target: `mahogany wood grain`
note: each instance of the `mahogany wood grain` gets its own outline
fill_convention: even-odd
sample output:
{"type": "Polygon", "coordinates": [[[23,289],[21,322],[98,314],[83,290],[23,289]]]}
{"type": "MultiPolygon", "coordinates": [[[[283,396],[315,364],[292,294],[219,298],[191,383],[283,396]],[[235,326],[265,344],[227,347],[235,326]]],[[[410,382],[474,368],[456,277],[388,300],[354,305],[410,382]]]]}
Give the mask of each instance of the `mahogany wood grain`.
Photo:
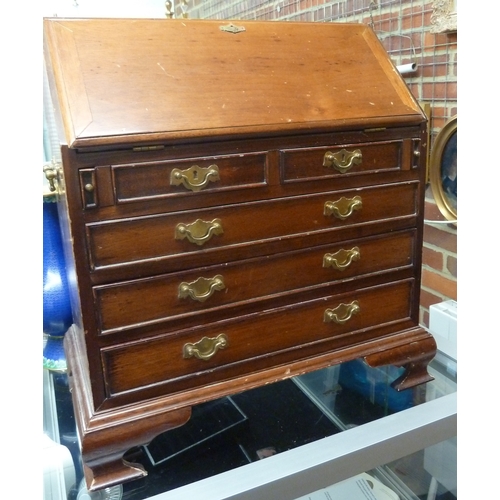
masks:
{"type": "MultiPolygon", "coordinates": [[[[422,149],[420,127],[387,128],[368,131],[333,132],[328,134],[274,137],[253,137],[243,141],[211,142],[192,143],[188,145],[167,146],[163,149],[145,152],[123,149],[96,151],[64,149],[67,162],[73,166],[64,173],[69,184],[84,190],[78,176],[78,172],[95,170],[97,176],[101,170],[108,171],[95,196],[97,204],[93,210],[87,210],[82,214],[87,222],[190,209],[275,198],[323,191],[335,178],[335,186],[338,190],[375,184],[382,184],[394,181],[395,169],[357,170],[340,176],[336,170],[322,167],[322,154],[310,155],[316,165],[321,164],[322,173],[311,178],[302,176],[299,182],[284,182],[283,168],[280,164],[280,151],[299,149],[305,153],[312,147],[328,150],[343,144],[366,146],[367,141],[378,142],[403,142],[400,158],[401,162],[398,179],[402,181],[419,181],[420,173],[414,152],[422,149]],[[209,184],[207,188],[195,193],[189,192],[182,187],[165,185],[176,162],[207,161],[211,158],[260,155],[259,151],[267,151],[265,182],[245,184],[224,190],[217,190],[217,184],[209,184]],[[115,170],[114,165],[126,172],[128,166],[137,168],[139,180],[142,172],[149,170],[152,175],[164,177],[156,183],[149,181],[149,186],[153,192],[144,196],[134,195],[135,186],[127,187],[129,193],[124,196],[119,195],[120,187],[111,171],[115,170]],[[105,197],[106,203],[100,203],[101,194],[105,197]],[[114,199],[113,205],[108,205],[107,199],[114,199]]],[[[238,171],[235,181],[242,175],[250,175],[238,171]]],[[[307,171],[314,166],[309,158],[307,171]]]]}
{"type": "Polygon", "coordinates": [[[337,346],[360,342],[377,334],[371,331],[390,322],[395,325],[411,316],[409,307],[413,281],[403,281],[363,290],[357,290],[338,296],[321,296],[315,300],[301,303],[292,303],[286,307],[266,310],[250,317],[239,317],[235,319],[201,326],[190,331],[163,336],[146,341],[142,340],[108,348],[103,353],[106,383],[110,396],[129,390],[134,390],[154,384],[163,384],[170,391],[181,390],[200,383],[200,376],[205,384],[225,378],[226,366],[238,365],[238,369],[232,376],[251,371],[257,358],[266,357],[270,366],[275,362],[271,356],[283,350],[296,349],[298,359],[303,345],[318,344],[317,349],[322,352],[321,341],[335,338],[337,346]],[[217,352],[210,360],[183,359],[183,346],[187,343],[194,343],[205,337],[213,338],[224,332],[228,338],[228,346],[217,352]],[[359,302],[359,312],[342,324],[324,322],[324,313],[329,308],[335,308],[344,303],[349,304],[354,301],[359,302]]]}
{"type": "Polygon", "coordinates": [[[56,77],[59,94],[64,96],[62,107],[68,146],[138,143],[213,136],[226,138],[235,134],[280,133],[330,129],[340,124],[349,128],[362,125],[376,126],[388,120],[416,124],[421,120],[419,109],[377,37],[367,25],[341,23],[332,30],[331,23],[316,23],[313,31],[308,23],[276,23],[270,30],[266,23],[242,21],[245,31],[236,35],[219,30],[226,21],[140,20],[82,20],[78,22],[54,19],[45,23],[51,60],[57,68],[56,77]],[[71,86],[64,86],[64,81],[71,81],[71,86]]]}
{"type": "MultiPolygon", "coordinates": [[[[135,433],[134,443],[140,440],[145,444],[149,443],[151,433],[159,433],[182,424],[189,415],[190,406],[211,400],[215,391],[221,397],[239,392],[242,386],[249,390],[257,387],[364,356],[367,361],[373,366],[389,363],[407,367],[407,374],[414,375],[408,381],[412,386],[427,382],[430,378],[425,368],[429,358],[436,348],[434,339],[422,327],[410,329],[403,329],[394,334],[355,344],[333,352],[327,352],[298,361],[292,356],[288,361],[263,370],[258,367],[242,379],[234,378],[223,384],[209,384],[174,394],[106,410],[101,414],[92,407],[92,395],[88,388],[88,372],[82,364],[85,356],[74,349],[78,342],[74,336],[75,331],[71,328],[66,339],[68,361],[75,369],[69,374],[75,405],[80,411],[77,415],[77,424],[82,438],[82,458],[88,488],[93,491],[138,478],[146,474],[141,465],[123,461],[122,456],[129,450],[131,441],[115,439],[124,429],[133,428],[135,433]],[[155,425],[151,417],[161,415],[163,430],[155,425]],[[104,441],[112,445],[108,449],[100,447],[104,441]]],[[[405,387],[395,386],[400,391],[405,387]]]]}
{"type": "Polygon", "coordinates": [[[119,165],[112,165],[112,173],[117,202],[144,201],[154,197],[180,196],[185,195],[189,196],[196,192],[202,194],[207,191],[216,192],[223,192],[228,190],[257,189],[264,187],[267,183],[267,152],[263,153],[256,152],[243,155],[194,158],[154,163],[142,163],[119,165]],[[172,185],[170,181],[172,171],[175,169],[183,171],[196,166],[203,168],[209,168],[214,165],[218,167],[219,177],[216,181],[209,182],[199,191],[190,190],[183,185],[172,185]]]}
{"type": "Polygon", "coordinates": [[[64,338],[65,350],[69,365],[68,377],[75,406],[75,417],[80,437],[81,452],[86,482],[90,491],[98,490],[148,475],[142,465],[129,463],[123,460],[123,454],[131,448],[149,443],[155,436],[186,423],[191,415],[190,405],[177,409],[173,406],[168,413],[164,413],[162,406],[155,402],[125,406],[111,413],[98,414],[98,408],[93,407],[92,392],[88,369],[85,365],[85,349],[78,337],[76,328],[71,327],[64,338]]]}
{"type": "Polygon", "coordinates": [[[304,148],[280,151],[283,181],[304,180],[345,176],[346,175],[333,167],[325,168],[323,161],[326,153],[337,154],[343,150],[347,152],[359,151],[362,156],[361,162],[352,166],[347,172],[348,177],[369,172],[379,172],[394,170],[405,169],[411,160],[409,156],[402,157],[403,141],[399,141],[362,144],[343,144],[332,147],[304,148]]]}
{"type": "MultiPolygon", "coordinates": [[[[317,288],[358,278],[374,273],[378,274],[412,267],[415,259],[414,250],[414,231],[406,231],[398,233],[331,244],[293,252],[193,269],[185,272],[170,273],[142,279],[94,287],[97,310],[100,318],[101,334],[117,334],[121,340],[125,329],[141,327],[146,323],[155,324],[164,329],[169,321],[179,316],[181,320],[189,316],[195,316],[194,320],[204,324],[214,319],[214,314],[225,308],[225,314],[235,314],[234,307],[242,303],[272,301],[278,293],[293,292],[300,295],[307,288],[317,288]],[[179,284],[184,283],[194,283],[199,277],[210,278],[220,275],[225,286],[203,302],[197,301],[189,297],[179,299],[179,284]],[[325,254],[356,248],[360,257],[345,269],[326,268],[323,264],[325,254]]],[[[259,306],[265,308],[265,303],[259,306]]]]}
{"type": "Polygon", "coordinates": [[[144,476],[144,469],[122,459],[127,450],[187,421],[192,405],[360,357],[374,366],[392,363],[406,368],[396,388],[404,389],[428,380],[427,365],[437,349],[433,337],[418,324],[427,134],[426,118],[370,27],[362,24],[237,22],[245,29],[237,34],[220,30],[226,20],[44,19],[45,57],[61,143],[62,166],[58,173],[59,210],[71,288],[74,324],[64,339],[88,489],[95,490],[144,476]],[[179,283],[221,275],[225,286],[203,302],[178,297],[179,283]],[[176,227],[198,221],[220,220],[223,229],[201,245],[176,237],[176,227]],[[228,343],[206,360],[184,357],[184,346],[224,332],[228,343]],[[343,271],[323,267],[324,254],[359,247],[360,258],[343,271]],[[171,174],[195,167],[194,185],[204,169],[216,165],[220,175],[195,189],[178,182],[171,174]],[[359,160],[344,172],[326,165],[324,154],[360,149],[359,160]],[[342,220],[325,212],[325,203],[360,196],[363,204],[342,220]],[[356,302],[357,310],[341,324],[329,322],[325,310],[356,302]]]}
{"type": "Polygon", "coordinates": [[[135,265],[142,266],[149,261],[163,259],[167,270],[180,269],[195,262],[202,263],[232,260],[227,255],[221,256],[220,249],[228,249],[233,255],[241,246],[240,257],[268,254],[267,245],[274,241],[301,238],[306,246],[309,234],[331,232],[330,241],[343,240],[343,228],[351,228],[398,217],[408,217],[416,214],[415,196],[418,183],[405,183],[367,187],[363,189],[339,191],[242,204],[231,204],[213,208],[185,211],[177,213],[87,224],[91,266],[95,271],[108,266],[135,265]],[[209,223],[219,218],[223,230],[222,234],[215,235],[202,246],[185,239],[181,240],[175,238],[177,224],[193,224],[199,219],[209,223]],[[354,211],[346,220],[324,214],[325,202],[336,202],[342,198],[351,199],[359,195],[362,200],[362,209],[354,211]]]}

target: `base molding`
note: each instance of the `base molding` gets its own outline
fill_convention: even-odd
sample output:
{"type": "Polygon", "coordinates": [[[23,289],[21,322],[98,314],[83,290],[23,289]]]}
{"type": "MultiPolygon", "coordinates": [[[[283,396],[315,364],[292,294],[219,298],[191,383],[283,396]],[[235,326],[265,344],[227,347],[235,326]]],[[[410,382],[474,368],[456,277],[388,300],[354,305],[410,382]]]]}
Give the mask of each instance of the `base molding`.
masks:
{"type": "Polygon", "coordinates": [[[65,336],[65,345],[68,367],[68,376],[71,389],[81,447],[82,460],[87,489],[94,491],[144,477],[147,473],[141,465],[126,461],[123,457],[131,448],[148,444],[156,436],[184,424],[190,419],[192,406],[204,402],[312,371],[362,357],[372,367],[392,364],[406,368],[403,374],[392,385],[398,390],[404,390],[432,380],[426,368],[436,354],[436,343],[432,336],[421,326],[361,344],[340,349],[312,358],[296,361],[285,366],[277,367],[261,372],[251,373],[222,383],[200,387],[179,395],[169,395],[120,407],[98,411],[94,409],[88,369],[84,363],[85,355],[80,349],[76,330],[72,327],[65,336]]]}

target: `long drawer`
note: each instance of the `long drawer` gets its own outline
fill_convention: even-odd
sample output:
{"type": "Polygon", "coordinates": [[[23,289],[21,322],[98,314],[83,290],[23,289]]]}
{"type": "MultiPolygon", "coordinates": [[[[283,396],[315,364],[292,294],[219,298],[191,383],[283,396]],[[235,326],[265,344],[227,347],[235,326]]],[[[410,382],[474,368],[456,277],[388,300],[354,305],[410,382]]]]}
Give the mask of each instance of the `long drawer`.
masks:
{"type": "Polygon", "coordinates": [[[157,324],[166,329],[165,323],[172,319],[196,316],[201,323],[206,322],[214,310],[228,309],[241,303],[260,302],[270,299],[276,295],[353,279],[372,274],[379,274],[412,266],[415,258],[415,229],[392,234],[350,241],[298,251],[196,269],[184,272],[167,274],[149,278],[93,287],[101,334],[119,333],[132,328],[139,328],[147,324],[157,324]]]}
{"type": "Polygon", "coordinates": [[[264,364],[273,365],[277,361],[272,357],[285,351],[297,349],[296,358],[301,359],[300,349],[316,342],[320,353],[322,342],[330,341],[330,348],[351,345],[377,335],[377,329],[392,323],[395,329],[410,316],[411,301],[414,284],[413,279],[360,290],[356,290],[344,295],[323,297],[304,303],[299,303],[257,314],[217,323],[144,341],[144,340],[103,348],[101,352],[108,396],[158,385],[163,385],[168,393],[215,381],[224,380],[229,372],[241,375],[254,370],[254,364],[261,358],[265,358],[264,364]]]}
{"type": "MultiPolygon", "coordinates": [[[[91,223],[86,225],[91,270],[96,270],[119,266],[144,265],[161,260],[170,261],[170,269],[199,267],[210,253],[226,248],[239,258],[268,254],[268,242],[324,232],[338,231],[344,228],[370,224],[394,218],[402,218],[416,215],[418,182],[408,182],[301,196],[236,205],[228,205],[214,208],[91,223]]],[[[336,241],[344,239],[340,233],[336,241]]]]}

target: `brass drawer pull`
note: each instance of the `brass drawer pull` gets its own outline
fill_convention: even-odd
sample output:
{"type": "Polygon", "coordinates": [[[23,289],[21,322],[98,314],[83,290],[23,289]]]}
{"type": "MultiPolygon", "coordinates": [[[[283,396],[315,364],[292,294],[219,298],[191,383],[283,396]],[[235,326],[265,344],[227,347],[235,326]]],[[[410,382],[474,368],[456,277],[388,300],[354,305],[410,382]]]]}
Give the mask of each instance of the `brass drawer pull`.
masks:
{"type": "Polygon", "coordinates": [[[220,349],[224,349],[228,344],[228,340],[226,334],[219,334],[217,337],[213,338],[204,337],[199,341],[195,343],[188,343],[183,346],[183,358],[188,359],[194,357],[203,360],[208,360],[215,355],[216,352],[220,349]]]}
{"type": "Polygon", "coordinates": [[[354,247],[349,250],[342,249],[332,254],[330,253],[326,253],[323,258],[323,267],[326,268],[331,267],[341,271],[346,269],[355,261],[360,260],[360,251],[358,247],[354,247]]]}
{"type": "Polygon", "coordinates": [[[213,235],[219,235],[223,234],[223,230],[221,220],[217,218],[211,221],[203,221],[199,219],[190,224],[178,223],[175,229],[175,239],[180,240],[187,238],[190,242],[201,246],[210,240],[213,235]]]}
{"type": "Polygon", "coordinates": [[[222,275],[217,275],[212,278],[206,278],[200,277],[195,281],[190,283],[184,282],[181,283],[178,288],[178,298],[185,298],[189,297],[196,301],[203,302],[213,295],[217,291],[223,290],[225,286],[222,275]]]}
{"type": "Polygon", "coordinates": [[[358,165],[362,163],[362,154],[360,149],[356,149],[352,151],[347,151],[345,148],[335,153],[329,151],[325,153],[323,161],[323,166],[331,168],[333,167],[340,172],[343,173],[347,172],[353,165],[358,165]]]}
{"type": "Polygon", "coordinates": [[[219,173],[219,169],[217,165],[213,164],[205,168],[195,165],[185,170],[181,170],[177,168],[174,168],[171,173],[170,182],[172,186],[178,186],[182,184],[188,189],[195,192],[205,188],[209,182],[214,182],[220,180],[219,173]]]}
{"type": "Polygon", "coordinates": [[[350,304],[341,304],[334,309],[326,309],[324,313],[324,322],[326,323],[333,322],[339,324],[343,324],[350,320],[353,315],[359,313],[360,309],[358,301],[354,301],[350,304]]]}
{"type": "Polygon", "coordinates": [[[329,201],[324,204],[324,215],[327,216],[333,215],[338,218],[342,220],[347,218],[352,215],[355,210],[360,210],[362,207],[362,200],[360,196],[355,196],[351,199],[343,197],[338,200],[334,202],[329,201]]]}

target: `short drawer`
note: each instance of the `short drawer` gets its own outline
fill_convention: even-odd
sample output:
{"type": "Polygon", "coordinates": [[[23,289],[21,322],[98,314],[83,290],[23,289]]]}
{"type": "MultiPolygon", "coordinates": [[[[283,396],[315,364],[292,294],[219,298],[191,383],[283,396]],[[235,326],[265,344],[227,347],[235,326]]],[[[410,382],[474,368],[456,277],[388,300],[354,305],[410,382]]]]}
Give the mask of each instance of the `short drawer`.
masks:
{"type": "Polygon", "coordinates": [[[195,321],[205,322],[210,321],[215,311],[228,315],[235,306],[267,301],[280,294],[321,287],[334,283],[375,274],[380,274],[413,266],[415,261],[415,230],[410,230],[392,234],[322,246],[310,249],[201,268],[187,272],[173,273],[121,283],[93,287],[101,334],[118,334],[126,330],[153,324],[166,328],[169,321],[176,318],[185,320],[189,316],[195,316],[195,321]]]}
{"type": "Polygon", "coordinates": [[[280,151],[280,163],[283,182],[301,181],[342,176],[360,175],[377,172],[387,172],[401,170],[409,170],[411,163],[411,139],[374,143],[348,144],[328,147],[322,147],[302,149],[289,149],[280,151]]]}
{"type": "MultiPolygon", "coordinates": [[[[235,205],[133,218],[90,223],[86,227],[91,267],[94,271],[102,268],[129,265],[145,266],[163,261],[165,271],[191,267],[218,261],[215,253],[223,249],[229,249],[233,260],[269,253],[269,243],[297,237],[342,230],[346,228],[415,215],[417,204],[416,194],[419,183],[409,183],[382,185],[360,189],[307,195],[235,205]]],[[[337,241],[344,239],[340,234],[337,241]]]]}
{"type": "Polygon", "coordinates": [[[267,187],[267,152],[257,152],[238,155],[231,155],[148,162],[127,163],[84,169],[80,171],[80,182],[84,208],[96,208],[114,203],[140,202],[158,199],[165,199],[189,196],[202,196],[207,192],[224,192],[243,189],[261,189],[267,187]]]}
{"type": "Polygon", "coordinates": [[[203,384],[224,380],[230,373],[240,375],[254,371],[256,365],[273,366],[277,361],[272,357],[287,351],[295,351],[294,359],[301,359],[301,349],[317,344],[320,350],[325,348],[324,342],[329,342],[330,350],[353,344],[377,336],[377,329],[393,324],[396,332],[399,323],[409,319],[414,281],[409,280],[361,290],[338,296],[326,296],[310,301],[272,310],[266,312],[208,325],[175,334],[101,349],[107,391],[109,396],[162,384],[167,393],[188,389],[203,384]]]}

